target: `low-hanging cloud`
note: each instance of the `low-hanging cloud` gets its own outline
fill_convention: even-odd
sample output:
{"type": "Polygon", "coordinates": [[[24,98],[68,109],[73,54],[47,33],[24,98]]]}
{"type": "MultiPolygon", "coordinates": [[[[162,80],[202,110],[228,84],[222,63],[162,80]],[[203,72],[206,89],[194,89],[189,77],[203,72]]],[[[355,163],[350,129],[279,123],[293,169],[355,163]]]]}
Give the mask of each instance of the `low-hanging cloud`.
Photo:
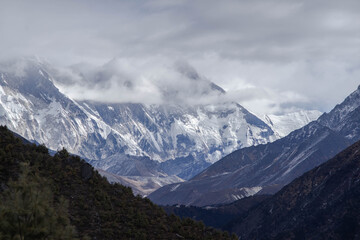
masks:
{"type": "Polygon", "coordinates": [[[307,97],[292,91],[278,91],[265,87],[258,87],[250,85],[245,86],[239,89],[230,89],[226,92],[220,87],[216,85],[199,72],[185,60],[177,61],[170,63],[164,59],[155,61],[155,65],[152,61],[130,62],[125,59],[114,59],[104,65],[99,67],[91,66],[82,64],[65,69],[51,70],[54,76],[55,82],[63,92],[75,99],[82,100],[89,100],[113,103],[121,103],[128,102],[148,104],[172,104],[181,105],[216,104],[228,102],[236,102],[241,103],[249,109],[261,114],[261,108],[267,107],[271,113],[280,114],[296,111],[303,109],[312,109],[311,101],[307,97]]]}
{"type": "Polygon", "coordinates": [[[116,103],[127,102],[150,104],[183,104],[187,105],[215,103],[224,99],[224,91],[200,74],[188,63],[184,60],[174,62],[169,64],[163,63],[163,60],[159,60],[154,63],[150,61],[129,61],[126,59],[117,58],[112,60],[104,65],[98,67],[84,64],[72,66],[68,68],[57,69],[55,68],[50,69],[54,78],[55,84],[65,93],[74,99],[116,103]]]}

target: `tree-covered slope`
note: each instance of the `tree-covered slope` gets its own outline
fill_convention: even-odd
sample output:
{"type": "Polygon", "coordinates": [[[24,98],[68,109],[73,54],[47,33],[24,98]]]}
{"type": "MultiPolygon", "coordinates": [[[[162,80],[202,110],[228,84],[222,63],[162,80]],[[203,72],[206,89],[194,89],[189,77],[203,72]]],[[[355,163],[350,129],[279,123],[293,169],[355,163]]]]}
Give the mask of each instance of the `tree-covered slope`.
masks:
{"type": "Polygon", "coordinates": [[[133,195],[131,189],[117,184],[109,184],[107,180],[99,175],[90,165],[76,156],[70,156],[66,150],[60,151],[53,156],[49,155],[47,149],[43,146],[37,146],[15,136],[5,127],[0,127],[0,195],[4,195],[11,187],[10,180],[16,181],[21,174],[20,167],[23,162],[29,163],[32,173],[42,178],[50,188],[49,198],[53,198],[55,203],[59,202],[62,197],[68,201],[68,216],[77,233],[76,237],[81,238],[88,237],[92,239],[230,239],[229,235],[204,226],[202,223],[193,221],[188,219],[182,220],[174,216],[167,216],[163,210],[148,200],[133,195]]]}

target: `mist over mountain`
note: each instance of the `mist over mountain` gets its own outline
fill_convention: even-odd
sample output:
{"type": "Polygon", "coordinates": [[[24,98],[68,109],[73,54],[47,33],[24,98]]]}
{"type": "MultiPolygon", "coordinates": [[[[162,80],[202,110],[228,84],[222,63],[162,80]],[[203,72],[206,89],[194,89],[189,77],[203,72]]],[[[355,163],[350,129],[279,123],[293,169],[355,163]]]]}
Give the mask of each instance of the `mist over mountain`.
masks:
{"type": "Polygon", "coordinates": [[[231,101],[222,88],[213,83],[205,77],[199,74],[188,62],[179,60],[172,63],[155,65],[146,61],[133,63],[129,62],[125,59],[115,58],[100,66],[94,66],[87,64],[79,64],[71,66],[68,68],[53,68],[50,70],[55,77],[55,84],[67,95],[75,99],[82,101],[93,101],[107,103],[140,103],[148,105],[154,104],[167,105],[178,105],[189,106],[231,101]]]}
{"type": "MultiPolygon", "coordinates": [[[[22,58],[4,62],[0,67],[2,92],[1,103],[1,122],[27,138],[42,143],[55,150],[64,147],[71,152],[86,158],[96,167],[119,176],[132,176],[145,177],[154,181],[160,176],[162,185],[154,184],[155,188],[150,188],[146,192],[152,191],[166,183],[171,183],[179,178],[189,179],[222,157],[240,148],[274,141],[280,137],[273,126],[269,126],[236,102],[226,101],[226,92],[221,88],[200,75],[195,69],[185,62],[176,62],[172,68],[179,77],[176,85],[167,85],[159,80],[158,91],[162,104],[149,104],[125,102],[100,102],[92,100],[75,100],[60,92],[56,85],[66,84],[71,89],[78,89],[78,85],[85,86],[84,93],[88,94],[86,89],[91,88],[103,97],[109,95],[110,98],[124,97],[113,84],[119,84],[122,80],[124,91],[135,96],[144,94],[137,88],[142,85],[137,80],[142,78],[122,78],[119,60],[115,59],[102,67],[93,69],[86,66],[74,66],[78,72],[75,77],[73,69],[66,77],[64,71],[36,58],[22,58]],[[215,99],[219,99],[217,103],[210,103],[215,99]],[[114,91],[113,95],[107,91],[114,91]]],[[[294,124],[290,128],[297,128],[311,118],[300,120],[293,120],[301,125],[294,124]]],[[[137,178],[139,187],[145,182],[137,178]]]]}
{"type": "Polygon", "coordinates": [[[145,0],[133,1],[105,0],[65,0],[59,1],[37,0],[0,0],[0,238],[63,239],[72,237],[86,239],[224,239],[228,235],[187,219],[181,221],[175,216],[168,216],[153,204],[167,205],[168,212],[195,219],[205,219],[206,224],[236,232],[241,239],[360,239],[357,179],[357,144],[331,162],[335,168],[325,165],[328,161],[360,139],[360,0],[283,1],[279,0],[254,1],[238,0],[145,0]],[[33,207],[43,227],[31,237],[13,234],[11,228],[21,217],[11,219],[11,214],[24,208],[10,196],[15,196],[26,209],[33,198],[24,196],[36,189],[40,202],[33,207]],[[27,161],[34,176],[27,176],[20,169],[27,161]],[[66,201],[59,199],[63,194],[69,202],[69,212],[66,201]],[[67,231],[63,237],[53,237],[67,231]],[[56,230],[44,237],[50,229],[56,230]]]}
{"type": "MultiPolygon", "coordinates": [[[[163,86],[163,99],[175,95],[174,100],[163,104],[123,103],[108,103],[85,100],[72,100],[56,88],[58,74],[55,67],[36,59],[21,58],[17,60],[4,62],[0,67],[1,103],[1,122],[28,139],[43,143],[55,150],[64,147],[71,152],[86,158],[96,167],[118,175],[152,177],[174,175],[187,180],[222,157],[239,148],[270,142],[278,138],[267,124],[235,102],[224,102],[201,104],[195,102],[191,105],[180,101],[176,104],[177,97],[193,101],[182,94],[187,91],[163,86]]],[[[194,99],[197,95],[201,98],[227,95],[223,89],[201,76],[186,63],[177,63],[177,71],[191,85],[183,89],[194,89],[190,93],[194,99]]],[[[90,78],[88,85],[108,87],[115,75],[95,69],[94,78],[90,78]]],[[[79,81],[77,78],[65,80],[78,83],[87,79],[85,73],[79,81]]],[[[130,84],[126,88],[132,88],[137,89],[130,84]]],[[[63,78],[59,78],[61,82],[65,83],[63,78]]],[[[108,94],[105,89],[102,94],[108,94]]]]}

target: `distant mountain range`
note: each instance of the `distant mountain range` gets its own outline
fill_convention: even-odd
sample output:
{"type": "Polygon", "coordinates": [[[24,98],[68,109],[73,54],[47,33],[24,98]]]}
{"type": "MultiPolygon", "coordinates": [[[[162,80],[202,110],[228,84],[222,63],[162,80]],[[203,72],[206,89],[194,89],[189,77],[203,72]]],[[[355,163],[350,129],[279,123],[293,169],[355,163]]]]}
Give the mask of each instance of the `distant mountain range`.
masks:
{"type": "Polygon", "coordinates": [[[201,206],[231,202],[241,198],[259,193],[274,193],[297,177],[331,158],[354,142],[360,139],[360,87],[331,111],[322,115],[318,120],[310,123],[300,129],[294,131],[283,138],[271,143],[240,149],[223,158],[187,182],[173,184],[165,186],[150,194],[149,198],[156,203],[164,205],[180,204],[201,206]]]}
{"type": "MultiPolygon", "coordinates": [[[[8,179],[19,175],[19,161],[29,161],[39,168],[41,176],[54,180],[54,189],[69,199],[69,217],[81,236],[104,237],[110,238],[124,233],[130,238],[147,236],[168,238],[181,237],[200,239],[207,237],[213,239],[230,238],[227,234],[206,228],[201,224],[186,220],[182,221],[172,216],[167,216],[146,199],[134,197],[129,189],[116,185],[110,185],[85,162],[63,150],[51,157],[44,147],[31,145],[25,137],[37,143],[44,143],[54,149],[68,148],[72,152],[85,157],[111,182],[118,182],[133,188],[135,194],[146,195],[157,204],[180,204],[200,206],[206,208],[179,206],[166,207],[167,212],[202,220],[208,224],[236,233],[242,239],[357,239],[360,235],[360,140],[360,87],[331,111],[320,116],[318,111],[305,111],[279,116],[267,115],[261,120],[238,104],[231,102],[208,105],[149,105],[130,103],[115,104],[73,100],[59,91],[47,65],[36,61],[24,59],[19,62],[8,62],[0,66],[0,125],[6,125],[25,138],[18,139],[4,127],[0,128],[2,154],[4,159],[0,168],[0,195],[8,189],[8,179]],[[110,222],[118,227],[108,227],[110,222]],[[94,204],[89,205],[85,202],[91,200],[94,204]],[[65,167],[68,171],[60,171],[65,167]]],[[[196,75],[187,74],[195,81],[204,81],[208,87],[205,92],[214,91],[218,94],[226,94],[220,87],[196,75]]]]}
{"type": "MultiPolygon", "coordinates": [[[[45,144],[51,149],[57,150],[64,147],[73,153],[84,157],[95,167],[119,176],[126,176],[152,178],[161,178],[160,183],[170,183],[181,179],[189,179],[197,174],[224,156],[240,148],[272,142],[280,137],[282,133],[278,131],[281,124],[274,124],[270,126],[238,104],[233,102],[225,102],[216,104],[191,106],[187,105],[157,104],[148,105],[137,103],[104,103],[89,101],[76,101],[61,93],[55,85],[56,81],[53,67],[34,59],[23,58],[0,63],[0,124],[6,125],[12,130],[30,140],[45,144]]],[[[202,94],[226,94],[222,88],[194,73],[186,73],[183,69],[181,73],[195,83],[204,87],[202,94]]],[[[300,122],[286,127],[288,130],[312,120],[316,114],[303,112],[301,119],[294,115],[300,122]]],[[[107,80],[112,75],[104,74],[99,70],[97,81],[107,80]]],[[[153,189],[138,192],[144,195],[160,186],[155,184],[153,189]]],[[[134,187],[145,182],[139,178],[131,178],[140,180],[134,187]]],[[[272,119],[275,123],[275,116],[265,119],[272,119]]],[[[288,120],[284,122],[294,122],[294,120],[288,120]]]]}

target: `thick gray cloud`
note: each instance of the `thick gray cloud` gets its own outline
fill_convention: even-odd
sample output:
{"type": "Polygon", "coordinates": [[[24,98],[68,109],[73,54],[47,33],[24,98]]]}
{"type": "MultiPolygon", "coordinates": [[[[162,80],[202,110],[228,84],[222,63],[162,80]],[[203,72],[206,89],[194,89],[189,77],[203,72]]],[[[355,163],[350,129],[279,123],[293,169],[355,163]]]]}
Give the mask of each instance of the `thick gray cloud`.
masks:
{"type": "MultiPolygon", "coordinates": [[[[339,1],[335,0],[256,0],[252,1],[226,0],[200,0],[196,1],[186,0],[121,1],[115,0],[65,0],[61,1],[41,0],[0,0],[0,49],[2,59],[12,56],[37,55],[46,58],[55,65],[63,67],[62,76],[67,72],[67,79],[64,76],[62,89],[76,98],[90,98],[109,101],[142,101],[159,102],[163,101],[163,90],[159,86],[181,91],[173,91],[179,98],[187,96],[185,89],[195,82],[189,80],[194,72],[203,79],[211,80],[229,91],[228,97],[238,101],[251,110],[259,113],[291,111],[301,108],[312,108],[327,111],[357,87],[360,82],[360,1],[356,0],[339,1]],[[80,69],[87,74],[86,83],[79,75],[80,69]],[[102,94],[96,89],[106,90],[110,94],[102,94]],[[182,68],[186,69],[190,75],[181,74],[182,68]],[[77,64],[75,68],[64,70],[68,66],[77,64]],[[179,62],[187,62],[187,66],[179,64],[179,62]],[[110,59],[117,59],[114,64],[110,59]]],[[[194,91],[192,96],[200,91],[194,91]]]]}
{"type": "Polygon", "coordinates": [[[206,78],[198,73],[189,63],[184,60],[179,60],[174,63],[165,63],[164,59],[155,58],[155,62],[129,60],[125,58],[116,58],[99,67],[83,64],[74,65],[69,68],[57,68],[49,69],[57,84],[63,92],[73,97],[81,100],[88,99],[99,101],[112,102],[140,102],[150,104],[160,104],[164,103],[171,104],[202,104],[213,103],[219,101],[229,101],[229,99],[222,89],[213,87],[214,85],[206,78]]]}

